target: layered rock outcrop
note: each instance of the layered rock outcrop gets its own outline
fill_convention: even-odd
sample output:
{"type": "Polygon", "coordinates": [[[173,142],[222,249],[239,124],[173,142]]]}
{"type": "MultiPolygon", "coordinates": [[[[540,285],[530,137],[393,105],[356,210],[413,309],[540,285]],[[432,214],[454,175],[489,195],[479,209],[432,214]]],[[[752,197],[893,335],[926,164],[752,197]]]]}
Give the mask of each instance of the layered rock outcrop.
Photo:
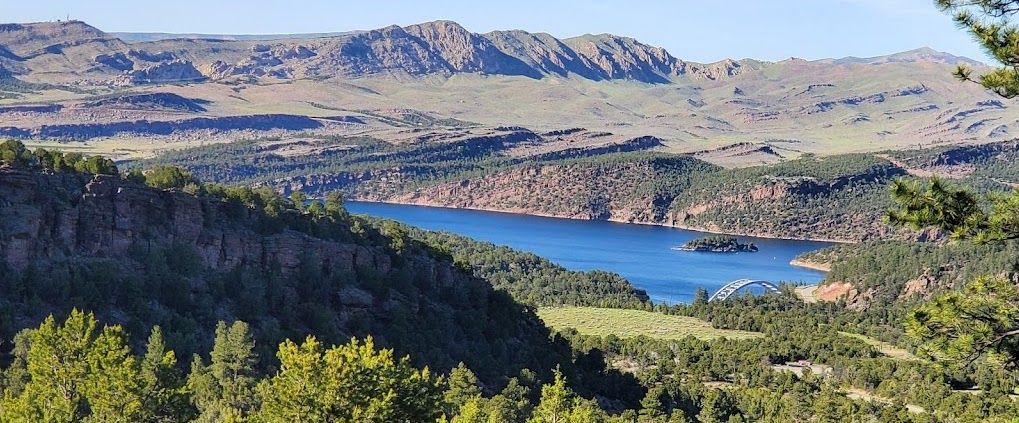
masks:
{"type": "MultiPolygon", "coordinates": [[[[9,267],[20,271],[29,266],[85,258],[107,259],[127,256],[132,248],[142,245],[184,245],[194,248],[206,268],[216,271],[226,271],[241,267],[265,271],[277,265],[284,274],[292,273],[304,258],[318,257],[317,265],[329,273],[350,272],[358,268],[370,268],[385,275],[391,270],[390,258],[384,251],[354,244],[324,240],[291,230],[268,234],[259,233],[251,225],[252,215],[232,216],[238,212],[222,201],[201,198],[178,191],[162,191],[123,181],[119,177],[99,175],[90,178],[77,174],[50,175],[5,167],[0,170],[0,256],[9,267]]],[[[440,273],[450,274],[448,268],[440,273]]]]}

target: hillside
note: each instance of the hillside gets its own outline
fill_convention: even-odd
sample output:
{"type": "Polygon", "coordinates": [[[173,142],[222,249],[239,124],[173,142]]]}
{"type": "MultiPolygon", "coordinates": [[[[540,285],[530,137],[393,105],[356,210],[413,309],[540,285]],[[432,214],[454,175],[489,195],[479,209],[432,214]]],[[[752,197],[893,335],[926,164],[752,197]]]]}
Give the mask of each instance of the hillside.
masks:
{"type": "MultiPolygon", "coordinates": [[[[372,334],[378,344],[395,348],[398,354],[413,354],[416,364],[449,370],[459,362],[468,363],[485,382],[497,383],[527,367],[543,374],[557,365],[570,366],[569,346],[553,339],[533,311],[469,272],[471,255],[456,265],[449,254],[411,238],[406,228],[391,222],[371,222],[348,216],[332,202],[323,211],[303,213],[270,192],[202,186],[196,195],[177,189],[156,189],[116,176],[6,165],[0,167],[0,256],[2,297],[0,301],[0,339],[9,340],[23,328],[37,326],[47,314],[65,315],[73,308],[93,311],[105,322],[120,324],[138,340],[154,325],[162,326],[167,341],[182,358],[209,349],[216,321],[244,320],[250,325],[264,368],[273,365],[273,350],[283,338],[300,339],[309,334],[332,344],[372,334]]],[[[518,275],[513,286],[525,292],[540,268],[573,278],[587,278],[540,261],[531,265],[535,272],[518,275]]],[[[633,296],[633,286],[615,276],[615,289],[633,296]]],[[[593,378],[578,385],[589,395],[600,392],[593,378]]],[[[599,377],[582,370],[564,370],[579,380],[599,377]]],[[[5,342],[0,361],[9,362],[9,344],[5,342]]],[[[574,297],[568,304],[585,304],[574,297]]],[[[546,294],[545,302],[559,303],[546,294]]]]}
{"type": "MultiPolygon", "coordinates": [[[[161,412],[183,416],[209,410],[200,377],[222,363],[226,333],[249,329],[254,339],[232,342],[253,346],[256,357],[242,367],[245,377],[279,385],[301,368],[294,358],[323,359],[312,340],[280,346],[281,368],[272,358],[272,345],[310,333],[327,345],[372,335],[377,343],[411,355],[411,364],[449,370],[448,379],[422,379],[434,387],[395,395],[413,399],[431,415],[443,408],[462,417],[483,404],[486,415],[512,395],[516,417],[495,420],[520,422],[540,410],[553,386],[536,380],[553,381],[575,407],[586,406],[604,421],[634,422],[639,396],[648,391],[640,413],[658,412],[686,420],[711,414],[753,420],[778,420],[798,412],[814,420],[833,421],[827,405],[838,404],[842,417],[907,412],[891,400],[871,404],[858,397],[888,398],[895,394],[921,418],[965,415],[977,420],[1014,413],[1014,376],[987,362],[988,372],[960,373],[925,361],[882,356],[890,348],[861,334],[902,345],[902,301],[885,308],[846,308],[840,303],[805,304],[794,296],[789,285],[776,295],[738,297],[709,304],[703,291],[692,304],[654,305],[622,278],[602,272],[570,272],[536,256],[446,234],[421,231],[391,222],[348,216],[339,198],[330,194],[324,202],[283,198],[271,190],[201,184],[179,169],[154,168],[147,173],[118,172],[110,160],[44,151],[28,153],[9,141],[0,147],[0,238],[0,290],[0,339],[16,339],[14,350],[3,349],[0,416],[26,416],[15,397],[48,410],[32,391],[45,382],[42,349],[71,337],[44,335],[51,332],[72,333],[76,312],[62,329],[42,316],[76,307],[94,310],[103,321],[122,325],[129,338],[117,326],[75,348],[101,349],[107,339],[126,343],[111,361],[133,370],[161,356],[139,342],[152,324],[161,326],[168,347],[181,356],[212,351],[208,368],[197,358],[186,379],[169,379],[184,404],[161,412]],[[511,299],[556,308],[540,308],[540,316],[561,331],[553,336],[533,310],[511,299]],[[148,349],[140,366],[127,357],[148,349]],[[570,383],[549,375],[552,368],[561,369],[570,383]],[[228,326],[214,323],[236,319],[251,323],[228,326]],[[38,326],[31,334],[14,332],[38,326]]],[[[339,390],[322,381],[373,373],[376,366],[355,367],[376,355],[352,340],[340,349],[361,351],[331,366],[349,371],[310,373],[296,380],[304,386],[323,386],[347,396],[370,395],[378,382],[393,383],[392,377],[361,380],[339,390]]],[[[238,397],[249,413],[257,406],[263,413],[286,395],[313,396],[305,391],[260,385],[238,397]]],[[[768,167],[774,176],[806,171],[819,181],[875,164],[862,159],[819,168],[808,165],[768,167]]],[[[690,172],[728,172],[692,159],[617,152],[647,160],[675,176],[690,172]]],[[[876,247],[862,263],[912,256],[876,247]]],[[[78,381],[111,375],[104,369],[76,373],[78,381]]],[[[113,385],[85,391],[89,404],[101,404],[95,393],[113,385]]],[[[180,376],[171,359],[157,368],[180,376]]],[[[884,266],[873,273],[879,279],[896,271],[884,266]]],[[[82,412],[100,413],[105,407],[81,407],[82,412]]],[[[970,262],[971,255],[958,254],[949,259],[970,262]]],[[[590,158],[554,160],[585,164],[590,158]]],[[[84,361],[70,358],[58,369],[84,361]]],[[[137,377],[128,370],[116,379],[137,377]]],[[[611,165],[603,155],[593,159],[611,165]]]]}
{"type": "Polygon", "coordinates": [[[900,236],[880,221],[885,209],[890,206],[886,187],[895,177],[906,176],[908,171],[884,158],[865,154],[799,159],[771,165],[729,169],[716,166],[695,157],[648,152],[660,140],[640,139],[612,142],[609,136],[594,137],[604,145],[542,153],[539,145],[555,136],[580,140],[592,135],[579,130],[567,136],[534,133],[519,128],[488,135],[442,140],[427,144],[388,144],[362,138],[334,139],[301,147],[330,153],[322,155],[288,154],[289,145],[269,141],[229,143],[169,153],[138,165],[174,164],[188,167],[203,179],[270,186],[287,194],[298,190],[315,197],[338,189],[357,199],[504,211],[571,218],[657,224],[770,237],[857,240],[900,236]],[[345,146],[334,151],[328,145],[345,146]]]}

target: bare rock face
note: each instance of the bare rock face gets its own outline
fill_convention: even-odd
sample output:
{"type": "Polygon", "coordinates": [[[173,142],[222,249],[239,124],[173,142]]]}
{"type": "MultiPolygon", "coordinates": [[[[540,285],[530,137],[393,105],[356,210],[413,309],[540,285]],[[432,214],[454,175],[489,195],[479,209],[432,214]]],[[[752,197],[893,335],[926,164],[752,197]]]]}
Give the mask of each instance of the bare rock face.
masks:
{"type": "Polygon", "coordinates": [[[419,38],[433,51],[443,58],[452,70],[458,72],[475,72],[492,74],[515,75],[523,75],[538,78],[542,75],[519,60],[501,51],[488,39],[468,31],[458,24],[450,21],[437,21],[428,23],[409,26],[405,28],[408,33],[419,38]]]}
{"type": "Polygon", "coordinates": [[[646,82],[659,83],[667,83],[670,76],[679,75],[685,63],[673,57],[662,48],[649,46],[627,37],[619,37],[606,34],[599,35],[587,35],[568,39],[564,42],[569,45],[606,79],[633,79],[646,82]]]}
{"type": "Polygon", "coordinates": [[[183,245],[193,247],[209,270],[227,271],[241,267],[263,272],[277,265],[284,275],[295,271],[303,259],[314,257],[325,272],[349,272],[357,268],[368,268],[385,275],[392,269],[389,255],[384,251],[353,244],[325,240],[288,230],[272,234],[260,234],[246,222],[251,217],[229,218],[226,203],[199,198],[182,192],[157,190],[121,181],[118,177],[100,175],[90,178],[76,174],[49,175],[4,167],[0,169],[0,256],[9,267],[20,271],[31,264],[37,266],[69,259],[114,259],[127,256],[131,248],[140,245],[183,245]]]}
{"type": "Polygon", "coordinates": [[[261,77],[268,76],[283,79],[307,76],[302,70],[300,64],[318,55],[315,51],[308,47],[300,44],[295,45],[281,44],[270,45],[264,44],[257,44],[251,47],[252,55],[248,58],[232,65],[222,61],[217,60],[206,66],[202,72],[210,77],[217,79],[231,76],[248,75],[261,77]]]}
{"type": "Polygon", "coordinates": [[[590,66],[588,62],[563,42],[548,34],[542,33],[536,34],[518,30],[510,31],[494,31],[484,35],[491,43],[501,50],[543,73],[564,76],[574,74],[588,79],[599,80],[604,79],[604,75],[590,66]]]}
{"type": "Polygon", "coordinates": [[[172,60],[174,61],[163,62],[129,71],[118,81],[125,85],[133,85],[167,83],[184,82],[199,82],[207,79],[191,62],[183,60],[172,60]]]}
{"type": "Polygon", "coordinates": [[[349,75],[362,75],[397,70],[413,75],[421,75],[433,73],[448,74],[450,70],[449,66],[439,55],[432,51],[419,39],[397,25],[370,31],[344,39],[337,40],[328,53],[327,60],[317,65],[318,73],[325,74],[337,67],[349,75]]]}
{"type": "Polygon", "coordinates": [[[115,70],[124,71],[131,71],[134,67],[134,62],[122,52],[119,52],[111,54],[101,54],[96,56],[93,60],[97,63],[111,68],[115,70]]]}
{"type": "Polygon", "coordinates": [[[745,60],[735,61],[730,59],[726,59],[721,61],[707,64],[702,64],[686,63],[687,66],[680,73],[709,80],[721,80],[761,69],[766,65],[762,62],[751,60],[745,60]]]}

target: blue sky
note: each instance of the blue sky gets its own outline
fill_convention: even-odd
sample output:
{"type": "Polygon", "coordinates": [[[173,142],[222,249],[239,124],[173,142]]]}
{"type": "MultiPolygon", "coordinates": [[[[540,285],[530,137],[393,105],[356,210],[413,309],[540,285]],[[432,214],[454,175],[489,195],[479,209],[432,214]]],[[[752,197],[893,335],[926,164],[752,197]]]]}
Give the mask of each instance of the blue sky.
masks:
{"type": "Polygon", "coordinates": [[[105,31],[256,34],[342,31],[373,28],[394,24],[403,25],[439,19],[455,20],[476,33],[499,29],[521,29],[563,37],[602,32],[631,36],[646,43],[663,46],[674,55],[687,60],[712,61],[728,57],[779,60],[790,57],[812,59],[849,56],[875,56],[924,46],[985,61],[982,51],[943,14],[933,6],[933,0],[645,0],[584,1],[474,0],[413,1],[409,0],[366,0],[354,1],[300,0],[280,1],[260,0],[236,1],[190,0],[158,1],[117,0],[0,0],[1,20],[23,22],[61,19],[67,16],[83,20],[105,31]]]}

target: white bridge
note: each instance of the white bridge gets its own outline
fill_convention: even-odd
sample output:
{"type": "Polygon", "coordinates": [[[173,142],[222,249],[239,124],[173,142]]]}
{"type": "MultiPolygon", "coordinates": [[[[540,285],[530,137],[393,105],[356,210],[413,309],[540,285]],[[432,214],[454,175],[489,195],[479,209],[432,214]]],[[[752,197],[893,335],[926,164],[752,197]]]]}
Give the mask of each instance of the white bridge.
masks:
{"type": "Polygon", "coordinates": [[[760,286],[772,292],[779,292],[779,288],[775,285],[769,282],[761,280],[744,279],[740,279],[728,283],[721,288],[710,297],[708,302],[717,300],[722,301],[726,299],[741,289],[748,286],[755,285],[760,286]]]}

